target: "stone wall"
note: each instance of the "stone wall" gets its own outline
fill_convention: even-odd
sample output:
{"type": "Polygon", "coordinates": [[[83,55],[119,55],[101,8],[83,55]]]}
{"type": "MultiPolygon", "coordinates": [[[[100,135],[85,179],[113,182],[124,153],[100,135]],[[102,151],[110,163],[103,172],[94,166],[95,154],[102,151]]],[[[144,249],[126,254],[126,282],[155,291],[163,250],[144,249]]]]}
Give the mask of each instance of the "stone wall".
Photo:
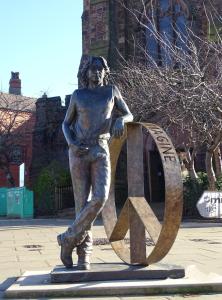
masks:
{"type": "Polygon", "coordinates": [[[105,0],[84,0],[84,11],[82,17],[83,42],[83,54],[100,55],[106,57],[108,56],[109,36],[109,2],[105,0]]]}
{"type": "Polygon", "coordinates": [[[35,127],[33,131],[33,157],[32,162],[31,173],[32,183],[34,183],[39,174],[43,168],[49,165],[52,161],[56,161],[61,163],[65,168],[68,168],[68,160],[67,147],[65,139],[62,132],[62,123],[64,119],[67,108],[69,103],[70,95],[65,98],[66,106],[62,106],[60,97],[51,97],[49,98],[46,96],[38,99],[36,103],[36,122],[35,127]]]}

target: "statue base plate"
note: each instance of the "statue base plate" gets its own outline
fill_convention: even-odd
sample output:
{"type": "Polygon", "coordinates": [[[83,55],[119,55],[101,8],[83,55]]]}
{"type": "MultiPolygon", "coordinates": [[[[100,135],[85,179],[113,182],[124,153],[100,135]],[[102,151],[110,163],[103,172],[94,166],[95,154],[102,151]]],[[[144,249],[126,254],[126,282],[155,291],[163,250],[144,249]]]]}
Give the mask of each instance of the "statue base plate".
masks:
{"type": "Polygon", "coordinates": [[[151,279],[182,278],[185,276],[185,272],[184,268],[177,266],[171,265],[159,264],[151,265],[146,267],[142,266],[130,266],[125,264],[111,263],[113,264],[101,263],[91,264],[91,270],[78,270],[75,265],[72,269],[68,269],[62,266],[55,267],[51,273],[51,283],[70,283],[79,282],[102,281],[125,280],[144,280],[151,279]]]}
{"type": "Polygon", "coordinates": [[[22,299],[40,299],[62,298],[64,299],[69,297],[74,298],[93,297],[97,298],[102,297],[121,297],[131,296],[133,300],[135,296],[164,295],[167,299],[166,295],[189,294],[195,294],[222,293],[222,277],[220,274],[210,273],[203,273],[193,265],[186,268],[186,277],[179,279],[174,279],[168,278],[164,280],[122,280],[86,282],[64,283],[51,283],[50,273],[47,271],[27,271],[13,284],[4,292],[3,298],[22,299]]]}

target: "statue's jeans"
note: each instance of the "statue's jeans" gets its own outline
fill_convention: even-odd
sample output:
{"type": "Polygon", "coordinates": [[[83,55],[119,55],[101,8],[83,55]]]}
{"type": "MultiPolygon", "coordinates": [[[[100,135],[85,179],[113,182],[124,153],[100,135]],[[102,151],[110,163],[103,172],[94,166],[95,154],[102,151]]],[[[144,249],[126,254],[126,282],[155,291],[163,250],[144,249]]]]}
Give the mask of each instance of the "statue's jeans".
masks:
{"type": "Polygon", "coordinates": [[[110,161],[109,150],[107,142],[89,147],[89,151],[86,155],[78,156],[69,148],[69,163],[73,186],[75,202],[76,218],[72,225],[62,235],[62,240],[70,245],[77,246],[77,252],[78,256],[83,256],[89,255],[92,251],[92,242],[91,226],[103,207],[108,197],[110,185],[110,175],[111,171],[110,166],[110,161]]]}

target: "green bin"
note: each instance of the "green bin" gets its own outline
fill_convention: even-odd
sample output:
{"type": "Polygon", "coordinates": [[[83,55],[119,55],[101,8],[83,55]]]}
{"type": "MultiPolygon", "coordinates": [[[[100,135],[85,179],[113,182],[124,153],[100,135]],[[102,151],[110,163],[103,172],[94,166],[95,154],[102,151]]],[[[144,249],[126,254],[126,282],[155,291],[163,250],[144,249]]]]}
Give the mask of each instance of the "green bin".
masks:
{"type": "Polygon", "coordinates": [[[33,218],[33,192],[29,190],[24,187],[19,187],[21,188],[12,188],[8,189],[7,194],[7,217],[18,218],[33,218]]]}
{"type": "Polygon", "coordinates": [[[7,214],[7,190],[9,189],[5,188],[0,188],[0,216],[6,216],[7,214]]]}

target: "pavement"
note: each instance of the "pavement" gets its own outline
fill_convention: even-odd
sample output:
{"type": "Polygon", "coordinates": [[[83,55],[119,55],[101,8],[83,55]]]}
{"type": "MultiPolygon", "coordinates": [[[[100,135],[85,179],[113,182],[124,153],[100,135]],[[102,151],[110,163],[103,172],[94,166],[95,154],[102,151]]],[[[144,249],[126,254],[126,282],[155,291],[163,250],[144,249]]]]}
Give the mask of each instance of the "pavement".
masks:
{"type": "MultiPolygon", "coordinates": [[[[57,234],[63,232],[72,221],[69,219],[55,219],[11,220],[2,218],[0,221],[0,297],[4,296],[4,290],[26,271],[46,271],[51,270],[57,265],[61,264],[59,257],[60,248],[57,243],[56,238],[57,234]]],[[[160,263],[183,266],[186,271],[195,268],[201,276],[208,276],[212,274],[222,275],[222,261],[221,257],[222,247],[222,222],[218,223],[186,222],[182,223],[176,240],[168,255],[160,263]]],[[[112,249],[110,245],[106,243],[106,235],[101,221],[97,221],[93,228],[93,238],[99,242],[94,247],[92,258],[92,263],[99,263],[103,262],[114,263],[121,262],[112,249]]],[[[104,297],[100,298],[90,297],[91,300],[98,299],[115,300],[120,299],[124,300],[135,299],[156,299],[160,300],[191,299],[222,299],[222,294],[204,295],[191,295],[188,293],[183,295],[176,295],[136,297],[104,297]]],[[[74,261],[78,258],[74,255],[74,261]]]]}

